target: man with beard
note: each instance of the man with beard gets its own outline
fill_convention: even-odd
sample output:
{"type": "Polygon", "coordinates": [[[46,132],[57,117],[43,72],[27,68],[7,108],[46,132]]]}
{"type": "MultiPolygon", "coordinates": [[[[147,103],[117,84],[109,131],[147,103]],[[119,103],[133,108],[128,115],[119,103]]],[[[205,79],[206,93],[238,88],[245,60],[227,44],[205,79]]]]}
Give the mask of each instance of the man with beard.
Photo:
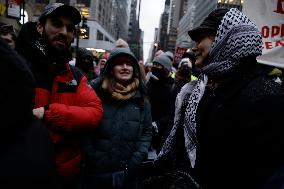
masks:
{"type": "Polygon", "coordinates": [[[88,86],[86,77],[81,74],[75,67],[70,66],[68,62],[72,59],[70,47],[75,35],[76,24],[80,23],[81,19],[81,15],[77,9],[71,6],[60,3],[54,3],[46,6],[42,14],[39,18],[38,22],[29,22],[23,25],[17,39],[16,48],[18,52],[26,58],[29,63],[35,78],[36,85],[35,106],[32,112],[36,117],[44,122],[50,131],[55,146],[57,170],[61,181],[62,188],[74,188],[78,179],[80,170],[81,156],[79,145],[80,133],[92,130],[97,127],[102,117],[103,110],[101,102],[92,88],[88,86]]]}
{"type": "Polygon", "coordinates": [[[162,145],[164,140],[167,136],[165,136],[168,131],[171,127],[172,123],[172,118],[174,114],[174,106],[175,100],[172,94],[172,87],[174,83],[174,79],[170,75],[171,71],[172,63],[168,57],[163,53],[154,58],[153,62],[153,66],[151,70],[153,75],[157,77],[151,77],[147,84],[149,98],[151,105],[152,118],[153,122],[153,126],[155,133],[152,140],[152,147],[157,151],[159,151],[162,145]]]}

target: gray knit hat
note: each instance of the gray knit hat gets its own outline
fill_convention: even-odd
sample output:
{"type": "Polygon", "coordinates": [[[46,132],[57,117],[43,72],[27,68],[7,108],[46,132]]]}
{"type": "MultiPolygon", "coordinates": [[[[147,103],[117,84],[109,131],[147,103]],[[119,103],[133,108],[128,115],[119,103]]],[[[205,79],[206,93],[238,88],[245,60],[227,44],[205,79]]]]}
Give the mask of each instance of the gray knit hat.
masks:
{"type": "Polygon", "coordinates": [[[166,69],[170,72],[171,72],[172,63],[170,59],[164,54],[159,54],[161,55],[156,56],[153,61],[153,63],[155,62],[160,64],[166,69]]]}
{"type": "Polygon", "coordinates": [[[174,54],[172,52],[168,51],[164,52],[164,54],[165,55],[169,58],[170,58],[170,59],[173,63],[174,58],[174,54]]]}

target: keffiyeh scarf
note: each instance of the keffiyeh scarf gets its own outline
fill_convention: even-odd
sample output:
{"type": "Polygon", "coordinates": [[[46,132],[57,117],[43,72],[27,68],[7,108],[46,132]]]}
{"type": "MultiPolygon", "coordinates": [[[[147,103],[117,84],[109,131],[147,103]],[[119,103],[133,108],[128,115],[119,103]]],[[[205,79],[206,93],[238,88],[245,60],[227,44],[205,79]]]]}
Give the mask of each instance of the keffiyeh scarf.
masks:
{"type": "Polygon", "coordinates": [[[174,125],[159,154],[156,160],[158,160],[162,157],[168,154],[173,147],[177,129],[179,127],[183,127],[184,132],[185,144],[187,155],[191,163],[193,169],[195,165],[197,140],[196,135],[196,112],[199,103],[205,91],[208,80],[208,76],[221,76],[225,74],[233,73],[238,67],[240,63],[238,59],[252,55],[255,56],[262,54],[262,40],[261,35],[255,24],[248,19],[244,14],[237,9],[232,8],[224,16],[220,24],[209,54],[209,64],[202,68],[202,72],[197,81],[190,82],[183,87],[177,96],[176,101],[174,125]]]}

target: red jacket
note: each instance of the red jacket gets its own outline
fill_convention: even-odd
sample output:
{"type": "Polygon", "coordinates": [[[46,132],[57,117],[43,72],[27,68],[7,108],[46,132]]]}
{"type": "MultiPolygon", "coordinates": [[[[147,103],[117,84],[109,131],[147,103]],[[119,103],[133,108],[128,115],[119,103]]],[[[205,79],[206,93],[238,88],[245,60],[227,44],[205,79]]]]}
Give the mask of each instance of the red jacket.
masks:
{"type": "Polygon", "coordinates": [[[80,137],[80,133],[97,127],[102,118],[103,112],[102,105],[100,100],[93,89],[87,84],[87,80],[85,76],[82,77],[78,84],[70,68],[70,64],[67,64],[66,69],[55,77],[53,82],[51,91],[44,88],[36,87],[35,108],[41,107],[45,106],[44,120],[50,130],[53,141],[55,143],[56,161],[59,175],[66,178],[70,178],[79,173],[80,169],[81,157],[79,142],[80,137]]]}

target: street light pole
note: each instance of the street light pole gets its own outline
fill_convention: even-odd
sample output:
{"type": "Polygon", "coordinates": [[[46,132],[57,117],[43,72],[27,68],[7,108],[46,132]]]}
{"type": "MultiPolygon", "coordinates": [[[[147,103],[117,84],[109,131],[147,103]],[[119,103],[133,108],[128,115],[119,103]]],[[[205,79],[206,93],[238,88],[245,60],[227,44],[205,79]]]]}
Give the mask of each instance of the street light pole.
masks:
{"type": "MultiPolygon", "coordinates": [[[[76,29],[77,30],[76,35],[76,62],[78,57],[79,44],[80,29],[80,27],[81,29],[80,24],[79,22],[76,29]]],[[[81,16],[81,21],[83,19],[81,10],[82,6],[78,5],[76,5],[76,7],[79,11],[81,16]]]]}

